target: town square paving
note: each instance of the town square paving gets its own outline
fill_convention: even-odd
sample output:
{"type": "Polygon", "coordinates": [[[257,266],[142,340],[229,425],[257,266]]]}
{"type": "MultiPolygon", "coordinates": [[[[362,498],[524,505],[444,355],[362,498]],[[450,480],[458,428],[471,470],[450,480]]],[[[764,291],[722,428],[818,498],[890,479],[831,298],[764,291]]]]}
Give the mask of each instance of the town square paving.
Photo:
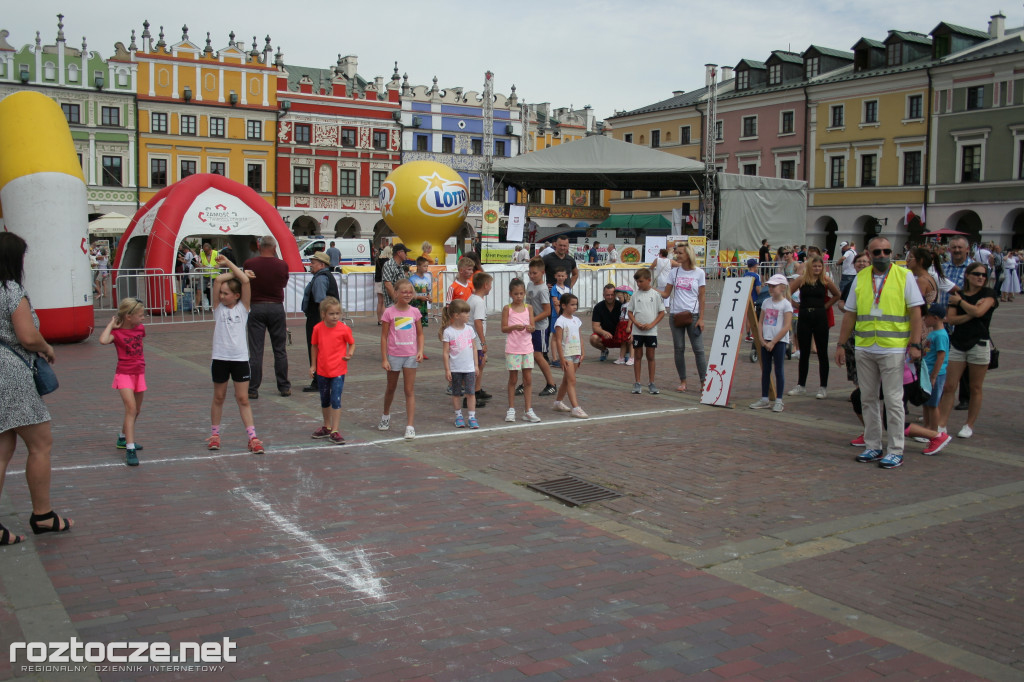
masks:
{"type": "MultiPolygon", "coordinates": [[[[282,398],[267,384],[253,405],[266,455],[249,455],[235,406],[225,405],[223,450],[208,453],[210,324],[149,325],[146,347],[148,391],[138,429],[142,466],[128,469],[114,443],[123,407],[110,385],[115,353],[95,340],[56,349],[61,389],[47,399],[54,417],[54,507],[77,521],[71,534],[36,536],[0,551],[0,651],[17,642],[235,642],[237,659],[214,671],[145,664],[141,670],[42,671],[0,655],[0,678],[56,679],[593,680],[1011,680],[1024,678],[1022,587],[1024,472],[1021,448],[1024,306],[1004,303],[993,317],[1002,365],[986,377],[984,410],[971,440],[958,439],[937,457],[920,457],[920,445],[909,441],[905,466],[890,471],[855,463],[848,441],[861,431],[850,408],[845,371],[832,367],[828,400],[787,397],[784,414],[745,408],[760,392],[756,366],[741,355],[729,409],[701,407],[694,391],[676,394],[667,329],[658,355],[660,395],[631,395],[632,369],[588,357],[580,375],[581,402],[592,418],[578,421],[551,411],[549,399],[535,400],[542,424],[504,423],[506,371],[495,355],[483,385],[497,397],[479,411],[481,431],[453,429],[435,327],[427,330],[428,356],[417,378],[416,440],[376,430],[383,388],[378,329],[372,317],[355,318],[356,354],[345,385],[342,448],[309,439],[321,412],[315,394],[299,392],[306,360],[300,320],[294,320],[290,357],[294,395],[282,398]],[[526,488],[527,484],[570,474],[613,489],[623,496],[575,509],[526,488]]],[[[30,507],[18,450],[0,502],[0,521],[25,534],[30,507]]],[[[392,422],[404,423],[403,400],[398,397],[392,422]]],[[[950,431],[958,430],[966,413],[954,412],[950,431]]],[[[790,362],[786,382],[795,385],[796,362],[790,362]]],[[[504,345],[493,323],[491,348],[504,345]]],[[[273,378],[269,348],[265,376],[273,378]]]]}

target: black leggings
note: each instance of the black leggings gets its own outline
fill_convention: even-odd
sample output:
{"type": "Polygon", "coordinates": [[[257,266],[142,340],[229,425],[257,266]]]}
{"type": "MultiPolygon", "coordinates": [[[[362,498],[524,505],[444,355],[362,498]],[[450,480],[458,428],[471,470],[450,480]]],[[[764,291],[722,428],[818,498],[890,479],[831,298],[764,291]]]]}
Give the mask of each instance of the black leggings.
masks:
{"type": "Polygon", "coordinates": [[[825,308],[816,308],[812,310],[800,309],[799,324],[797,328],[798,342],[800,351],[798,378],[798,384],[805,387],[809,370],[812,336],[816,346],[819,368],[820,387],[827,387],[829,372],[828,343],[829,330],[827,322],[827,312],[825,308]]]}

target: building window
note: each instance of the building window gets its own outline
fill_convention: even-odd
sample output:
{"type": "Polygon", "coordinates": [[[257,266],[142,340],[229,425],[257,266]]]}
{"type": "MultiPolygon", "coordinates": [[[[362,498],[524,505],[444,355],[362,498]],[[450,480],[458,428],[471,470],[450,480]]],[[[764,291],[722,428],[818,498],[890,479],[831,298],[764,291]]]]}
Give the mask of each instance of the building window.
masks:
{"type": "Polygon", "coordinates": [[[873,187],[877,185],[877,155],[873,154],[865,154],[861,156],[861,170],[860,187],[873,187]]]}
{"type": "Polygon", "coordinates": [[[356,147],[356,130],[349,128],[343,128],[341,132],[341,147],[356,147]]]}
{"type": "Polygon", "coordinates": [[[691,126],[681,126],[680,129],[680,145],[687,145],[691,143],[691,126]]]}
{"type": "Polygon", "coordinates": [[[590,207],[601,207],[602,192],[601,190],[591,190],[590,195],[590,207]]]}
{"type": "Polygon", "coordinates": [[[222,176],[226,176],[226,163],[221,161],[210,161],[210,174],[216,174],[222,176]]]}
{"type": "Polygon", "coordinates": [[[844,126],[844,105],[833,105],[830,109],[830,127],[835,128],[840,128],[844,126]]]}
{"type": "Polygon", "coordinates": [[[180,163],[180,178],[183,179],[197,173],[197,162],[194,160],[182,160],[180,163]]]}
{"type": "Polygon", "coordinates": [[[633,134],[631,133],[625,133],[623,137],[623,140],[628,143],[632,143],[633,141],[633,134]]]}
{"type": "Polygon", "coordinates": [[[542,203],[542,191],[538,189],[530,189],[527,196],[528,203],[542,203]]]}
{"type": "Polygon", "coordinates": [[[567,205],[566,193],[565,189],[554,190],[554,203],[557,205],[567,205]]]}
{"type": "Polygon", "coordinates": [[[744,70],[735,72],[736,90],[744,90],[749,88],[750,76],[749,70],[745,69],[744,70]]]}
{"type": "Polygon", "coordinates": [[[633,190],[623,190],[622,193],[622,198],[625,199],[633,199],[633,190]]]}
{"type": "Polygon", "coordinates": [[[470,179],[469,184],[469,197],[470,201],[482,201],[482,182],[478,179],[470,179]]]}
{"type": "Polygon", "coordinates": [[[120,107],[109,107],[105,106],[101,108],[101,125],[106,126],[120,126],[120,107]]]}
{"type": "Polygon", "coordinates": [[[164,187],[168,185],[167,173],[168,163],[166,159],[154,158],[150,160],[150,187],[164,187]]]}
{"type": "Polygon", "coordinates": [[[246,122],[247,130],[247,139],[254,140],[258,140],[262,139],[262,121],[254,121],[250,120],[246,122]]]}
{"type": "Polygon", "coordinates": [[[62,103],[61,107],[66,119],[69,124],[80,124],[80,105],[76,104],[70,104],[62,103]]]}
{"type": "Polygon", "coordinates": [[[168,133],[168,115],[165,113],[154,113],[151,114],[151,132],[156,133],[168,133]]]}
{"type": "Polygon", "coordinates": [[[968,145],[962,147],[961,175],[960,182],[980,182],[981,166],[981,145],[968,145]]]}
{"type": "Polygon", "coordinates": [[[193,136],[196,135],[197,123],[197,117],[194,115],[181,115],[180,120],[180,134],[193,136]]]}
{"type": "Polygon", "coordinates": [[[482,139],[471,139],[471,154],[478,156],[483,154],[483,146],[482,139]]]}
{"type": "Polygon", "coordinates": [[[311,126],[308,124],[296,124],[294,130],[294,141],[298,144],[311,144],[311,126]]]}
{"type": "Polygon", "coordinates": [[[820,74],[820,57],[812,57],[805,60],[805,79],[810,79],[820,74]]]}
{"type": "Polygon", "coordinates": [[[769,85],[773,86],[781,84],[782,78],[782,69],[781,64],[774,64],[769,67],[769,85]]]}
{"type": "Polygon", "coordinates": [[[415,137],[415,147],[417,151],[428,151],[428,136],[424,134],[417,134],[415,137]]]}
{"type": "Polygon", "coordinates": [[[660,147],[660,130],[652,130],[650,134],[651,136],[651,147],[656,148],[660,147]]]}
{"type": "Polygon", "coordinates": [[[648,194],[649,198],[660,198],[661,196],[661,190],[651,190],[648,194]]]}
{"type": "Polygon", "coordinates": [[[903,157],[903,185],[921,185],[921,173],[922,151],[909,151],[904,153],[903,157]]]}
{"type": "Polygon", "coordinates": [[[221,117],[210,117],[209,122],[209,126],[210,130],[209,135],[212,137],[225,137],[225,119],[221,117]]]}
{"type": "Polygon", "coordinates": [[[356,195],[357,191],[356,182],[356,170],[339,170],[339,193],[343,196],[351,196],[356,195]]]}
{"type": "Polygon", "coordinates": [[[496,140],[495,143],[494,156],[501,157],[506,157],[506,141],[502,140],[496,140]]]}
{"type": "Polygon", "coordinates": [[[845,158],[841,157],[832,157],[830,160],[830,187],[835,188],[841,188],[845,186],[845,158]]]}
{"type": "Polygon", "coordinates": [[[899,66],[902,62],[902,43],[895,42],[888,45],[886,54],[887,66],[899,66]]]}
{"type": "Polygon", "coordinates": [[[1024,140],[1020,140],[1018,143],[1018,160],[1017,179],[1024,179],[1024,140]]]}
{"type": "Polygon", "coordinates": [[[247,164],[246,179],[247,186],[258,192],[263,192],[263,166],[260,164],[247,164]]]}
{"type": "Polygon", "coordinates": [[[450,154],[453,153],[453,137],[442,137],[442,153],[446,153],[450,154]]]}
{"type": "Polygon", "coordinates": [[[878,101],[876,100],[864,101],[863,123],[878,123],[878,101]]]}
{"type": "Polygon", "coordinates": [[[966,109],[971,110],[983,108],[984,100],[984,86],[976,86],[972,87],[968,87],[967,90],[966,109]]]}
{"type": "Polygon", "coordinates": [[[381,188],[388,174],[386,171],[371,171],[371,196],[378,196],[381,188]]]}
{"type": "Polygon", "coordinates": [[[779,177],[783,179],[795,179],[795,160],[782,160],[779,165],[779,177]]]}
{"type": "Polygon", "coordinates": [[[912,95],[907,98],[907,119],[919,119],[923,118],[923,95],[912,95]]]}
{"type": "Polygon", "coordinates": [[[750,176],[757,176],[757,165],[752,163],[750,164],[744,164],[742,167],[743,175],[750,176]]]}
{"type": "Polygon", "coordinates": [[[742,133],[741,137],[744,138],[757,137],[757,116],[745,116],[742,120],[742,133]]]}
{"type": "Polygon", "coordinates": [[[310,193],[310,185],[311,169],[308,167],[297,167],[293,169],[293,193],[300,194],[306,194],[310,193]]]}
{"type": "Polygon", "coordinates": [[[794,132],[794,111],[781,111],[780,126],[780,134],[790,134],[794,132]]]}
{"type": "Polygon", "coordinates": [[[122,187],[122,158],[118,156],[102,156],[102,186],[122,187]]]}
{"type": "Polygon", "coordinates": [[[723,121],[715,121],[715,141],[720,142],[724,140],[724,126],[723,121]]]}
{"type": "Polygon", "coordinates": [[[372,135],[372,140],[373,148],[379,150],[386,150],[388,147],[388,133],[385,131],[374,131],[372,135]]]}

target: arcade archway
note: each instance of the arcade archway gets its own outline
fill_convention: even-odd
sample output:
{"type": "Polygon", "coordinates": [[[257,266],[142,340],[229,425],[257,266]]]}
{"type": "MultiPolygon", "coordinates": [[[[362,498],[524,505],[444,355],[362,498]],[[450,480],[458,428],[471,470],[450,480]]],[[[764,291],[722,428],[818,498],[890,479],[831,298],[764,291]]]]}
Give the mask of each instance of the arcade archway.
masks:
{"type": "Polygon", "coordinates": [[[954,213],[947,219],[945,227],[951,229],[966,233],[969,241],[973,243],[981,240],[980,233],[982,229],[982,222],[978,214],[971,210],[962,210],[954,213]]]}
{"type": "Polygon", "coordinates": [[[317,220],[309,216],[300,216],[291,224],[292,231],[295,236],[309,236],[318,235],[320,231],[320,225],[317,220]]]}
{"type": "Polygon", "coordinates": [[[353,217],[345,217],[336,222],[334,229],[334,233],[337,238],[345,239],[358,237],[360,232],[360,225],[353,217]]]}
{"type": "Polygon", "coordinates": [[[815,221],[814,230],[817,233],[823,233],[825,236],[825,242],[824,246],[828,253],[835,253],[835,249],[837,242],[838,223],[830,216],[822,216],[815,221]]]}
{"type": "Polygon", "coordinates": [[[1012,249],[1019,249],[1024,248],[1024,208],[1018,208],[1007,214],[1003,222],[1003,233],[1009,232],[1010,236],[1012,249]]]}

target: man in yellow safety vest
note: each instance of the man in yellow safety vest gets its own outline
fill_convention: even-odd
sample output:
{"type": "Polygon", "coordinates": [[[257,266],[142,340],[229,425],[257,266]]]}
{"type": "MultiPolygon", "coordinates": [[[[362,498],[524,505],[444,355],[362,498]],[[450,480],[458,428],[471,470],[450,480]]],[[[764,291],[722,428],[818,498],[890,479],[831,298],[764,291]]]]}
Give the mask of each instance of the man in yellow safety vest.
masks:
{"type": "Polygon", "coordinates": [[[835,356],[836,364],[845,365],[844,343],[853,335],[859,384],[863,409],[865,451],[856,457],[857,462],[878,462],[881,468],[894,468],[902,465],[904,444],[903,366],[906,353],[915,361],[921,358],[922,307],[924,301],[915,279],[907,269],[892,264],[892,246],[885,237],[875,237],[867,244],[867,252],[872,258],[872,267],[859,271],[848,296],[835,356]],[[887,416],[888,452],[883,458],[881,402],[883,398],[887,416]]]}

